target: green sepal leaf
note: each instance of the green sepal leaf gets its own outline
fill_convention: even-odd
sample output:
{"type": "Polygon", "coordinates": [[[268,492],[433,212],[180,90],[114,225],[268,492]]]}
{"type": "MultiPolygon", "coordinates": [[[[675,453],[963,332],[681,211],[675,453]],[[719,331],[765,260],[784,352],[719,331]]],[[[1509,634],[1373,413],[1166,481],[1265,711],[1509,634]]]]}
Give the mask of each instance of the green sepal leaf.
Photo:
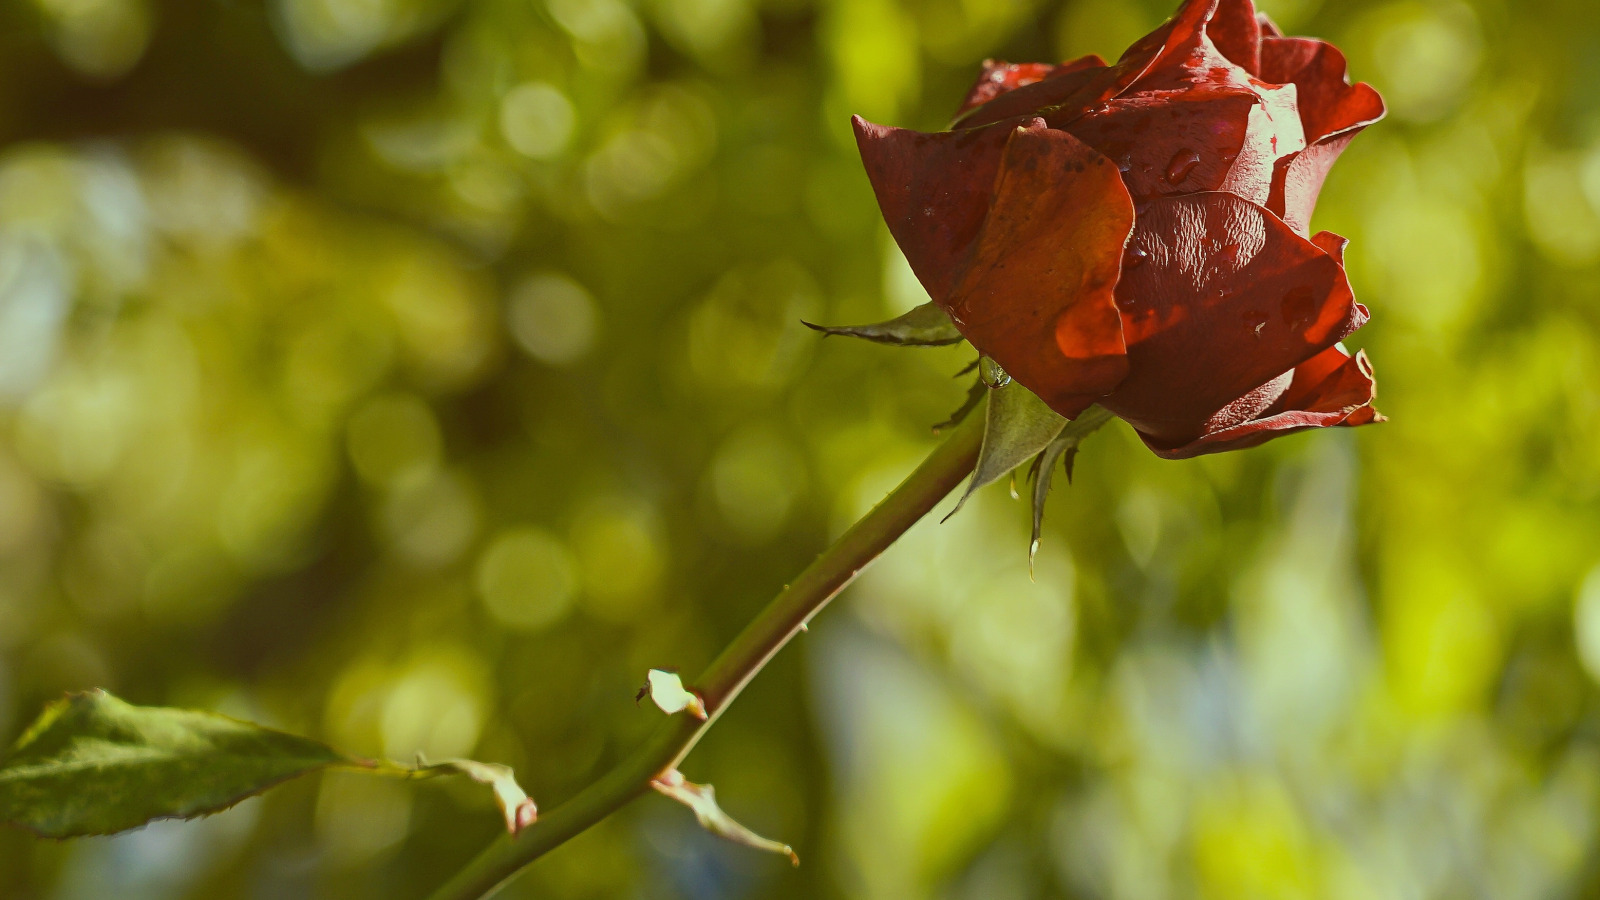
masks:
{"type": "Polygon", "coordinates": [[[986,416],[985,431],[978,461],[966,491],[957,506],[946,518],[958,512],[975,491],[999,480],[1046,449],[1068,423],[1067,419],[1054,411],[1030,391],[1014,381],[1006,379],[998,387],[990,388],[986,416]]]}
{"type": "Polygon", "coordinates": [[[975,379],[963,401],[962,405],[944,421],[933,426],[933,431],[937,433],[960,424],[974,411],[988,393],[989,388],[980,380],[975,379]]]}
{"type": "Polygon", "coordinates": [[[412,778],[462,773],[492,787],[513,835],[532,821],[536,810],[507,767],[462,760],[413,767],[350,756],[316,741],[206,711],[133,706],[101,690],[70,695],[48,706],[0,762],[0,823],[22,826],[44,837],[63,838],[121,832],[162,818],[190,818],[217,812],[292,778],[319,770],[336,769],[412,778]]]}
{"type": "Polygon", "coordinates": [[[894,319],[876,324],[856,326],[825,326],[804,322],[809,327],[828,335],[852,336],[880,343],[904,346],[939,346],[958,343],[963,337],[945,311],[930,301],[894,319]]]}
{"type": "Polygon", "coordinates": [[[1092,406],[1066,425],[1036,458],[1030,473],[1033,478],[1032,503],[1032,531],[1029,553],[1030,574],[1040,544],[1045,505],[1052,483],[1057,462],[1063,462],[1068,481],[1071,482],[1073,462],[1083,440],[1114,417],[1110,412],[1098,406],[1092,406]]]}
{"type": "Polygon", "coordinates": [[[755,849],[787,856],[795,867],[799,865],[799,859],[791,846],[759,836],[727,815],[717,803],[713,786],[694,784],[687,780],[674,768],[653,781],[651,786],[659,792],[687,806],[693,813],[701,826],[715,835],[755,849]]]}

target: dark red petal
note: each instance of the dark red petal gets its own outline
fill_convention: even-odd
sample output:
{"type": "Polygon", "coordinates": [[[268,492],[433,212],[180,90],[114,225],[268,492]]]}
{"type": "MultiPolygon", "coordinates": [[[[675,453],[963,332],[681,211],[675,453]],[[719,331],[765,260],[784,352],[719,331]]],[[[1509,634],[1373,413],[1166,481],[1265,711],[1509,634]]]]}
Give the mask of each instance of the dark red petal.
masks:
{"type": "Polygon", "coordinates": [[[1284,36],[1284,31],[1265,13],[1258,13],[1256,17],[1260,31],[1260,34],[1263,39],[1270,37],[1280,38],[1284,36]]]}
{"type": "Polygon", "coordinates": [[[1016,64],[986,59],[981,73],[956,113],[957,120],[967,112],[990,101],[1000,95],[1050,78],[1106,68],[1106,61],[1097,55],[1092,54],[1056,65],[1043,63],[1024,63],[1016,64]]]}
{"type": "Polygon", "coordinates": [[[1221,0],[1207,28],[1207,33],[1218,50],[1228,59],[1254,76],[1260,76],[1260,51],[1261,29],[1252,0],[1221,0]]]}
{"type": "Polygon", "coordinates": [[[997,95],[994,99],[959,116],[953,127],[967,128],[978,127],[1034,114],[1047,109],[1073,110],[1074,115],[1116,94],[1132,80],[1123,69],[1114,66],[1077,68],[997,95]]]}
{"type": "Polygon", "coordinates": [[[1118,293],[1131,368],[1128,378],[1102,404],[1137,428],[1153,446],[1177,447],[1198,439],[1227,407],[1236,419],[1250,418],[1275,402],[1270,393],[1258,393],[1275,378],[1332,346],[1366,321],[1366,310],[1355,302],[1339,257],[1342,238],[1320,234],[1316,243],[1300,236],[1270,212],[1228,193],[1203,193],[1155,200],[1140,209],[1118,293]],[[1239,410],[1241,399],[1255,403],[1255,410],[1239,410]]]}
{"type": "Polygon", "coordinates": [[[1135,219],[1133,204],[1114,164],[1067,133],[1046,128],[1037,118],[1029,126],[1010,129],[991,208],[966,269],[948,301],[935,295],[976,349],[996,360],[1012,377],[1062,414],[1073,418],[1124,379],[1128,368],[1115,292],[1124,248],[1135,219]]]}
{"type": "Polygon", "coordinates": [[[1369,85],[1348,83],[1346,58],[1336,48],[1324,42],[1298,38],[1267,38],[1263,40],[1263,77],[1279,83],[1294,84],[1299,94],[1299,109],[1309,145],[1305,151],[1278,160],[1268,207],[1301,233],[1307,233],[1316,202],[1331,168],[1356,134],[1386,114],[1381,96],[1369,85]]]}
{"type": "Polygon", "coordinates": [[[968,112],[954,124],[960,127],[977,127],[1037,113],[1046,113],[1051,126],[1059,128],[1064,123],[1120,94],[1148,72],[1187,52],[1209,20],[1218,0],[1188,0],[1171,20],[1130,47],[1114,66],[1069,69],[1037,82],[997,95],[993,100],[968,112]]]}
{"type": "Polygon", "coordinates": [[[1014,64],[990,59],[984,61],[982,70],[957,112],[957,117],[969,110],[988,102],[997,96],[1023,86],[1041,81],[1056,73],[1057,66],[1046,63],[1026,63],[1014,64]]]}
{"type": "Polygon", "coordinates": [[[1185,0],[1182,6],[1167,23],[1131,46],[1119,60],[1118,66],[1126,63],[1135,64],[1148,59],[1136,79],[1147,73],[1174,64],[1181,64],[1203,37],[1206,27],[1216,12],[1218,0],[1185,0]]]}
{"type": "Polygon", "coordinates": [[[1373,370],[1363,351],[1352,357],[1340,346],[1335,345],[1292,370],[1286,387],[1276,401],[1258,416],[1207,432],[1193,441],[1176,447],[1151,444],[1151,449],[1163,458],[1178,459],[1256,446],[1276,437],[1313,428],[1337,426],[1356,426],[1386,421],[1372,405],[1376,392],[1373,370]]]}
{"type": "Polygon", "coordinates": [[[1298,120],[1294,117],[1291,93],[1276,88],[1205,84],[1181,92],[1129,93],[1072,122],[1066,129],[1116,162],[1137,204],[1161,196],[1208,191],[1228,190],[1258,205],[1268,201],[1276,163],[1283,153],[1299,150],[1298,120]]]}
{"type": "Polygon", "coordinates": [[[1344,55],[1332,45],[1312,39],[1268,37],[1261,43],[1262,79],[1275,84],[1294,84],[1298,90],[1299,107],[1307,142],[1313,144],[1331,137],[1363,128],[1381,119],[1385,112],[1383,101],[1377,91],[1365,83],[1351,85],[1348,79],[1348,66],[1344,55]]]}
{"type": "MultiPolygon", "coordinates": [[[[1120,96],[1070,122],[1057,122],[1052,113],[1045,116],[1052,125],[1068,130],[1117,161],[1136,201],[1184,193],[1226,190],[1260,206],[1268,203],[1278,160],[1305,148],[1294,88],[1263,83],[1222,54],[1211,38],[1217,34],[1237,43],[1257,40],[1242,29],[1256,27],[1250,0],[1224,0],[1204,28],[1173,29],[1167,57],[1120,96]]],[[[1204,12],[1203,4],[1191,9],[1204,12]]]]}
{"type": "Polygon", "coordinates": [[[1107,68],[1107,62],[1097,54],[1089,54],[1082,57],[1064,62],[1056,66],[1051,76],[1063,75],[1086,70],[1107,68]]]}
{"type": "Polygon", "coordinates": [[[858,116],[853,118],[859,148],[885,220],[916,275],[934,300],[947,300],[961,273],[961,269],[988,213],[996,179],[1012,129],[1001,127],[929,134],[868,123],[858,116]]]}

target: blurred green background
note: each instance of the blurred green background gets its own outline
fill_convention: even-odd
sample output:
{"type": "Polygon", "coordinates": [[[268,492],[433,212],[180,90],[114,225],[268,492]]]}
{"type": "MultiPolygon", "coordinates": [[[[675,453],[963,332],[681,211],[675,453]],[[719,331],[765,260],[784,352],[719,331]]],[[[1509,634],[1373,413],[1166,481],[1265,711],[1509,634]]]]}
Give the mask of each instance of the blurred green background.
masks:
{"type": "MultiPolygon", "coordinates": [[[[61,691],[104,686],[135,702],[216,708],[374,755],[463,755],[509,763],[548,809],[639,742],[660,714],[632,699],[649,666],[698,671],[778,587],[914,465],[963,394],[968,349],[896,350],[812,335],[798,321],[871,322],[925,300],[882,225],[849,136],[848,114],[929,130],[942,127],[985,56],[1031,61],[1119,51],[1172,11],[1167,0],[6,0],[0,10],[0,742],[61,691]]],[[[1337,40],[1393,109],[1336,168],[1315,224],[1351,236],[1350,273],[1375,319],[1349,343],[1372,353],[1390,423],[1184,463],[1159,462],[1120,424],[1092,440],[1053,500],[1036,584],[1026,572],[1027,509],[997,485],[948,524],[921,524],[755,683],[684,767],[750,826],[796,845],[803,867],[715,841],[669,801],[649,797],[530,869],[508,898],[746,898],[1550,898],[1600,893],[1600,11],[1590,0],[1267,0],[1284,27],[1337,40]]],[[[499,820],[479,788],[309,778],[205,821],[60,844],[0,831],[0,897],[23,899],[422,897],[494,835],[499,820]]]]}

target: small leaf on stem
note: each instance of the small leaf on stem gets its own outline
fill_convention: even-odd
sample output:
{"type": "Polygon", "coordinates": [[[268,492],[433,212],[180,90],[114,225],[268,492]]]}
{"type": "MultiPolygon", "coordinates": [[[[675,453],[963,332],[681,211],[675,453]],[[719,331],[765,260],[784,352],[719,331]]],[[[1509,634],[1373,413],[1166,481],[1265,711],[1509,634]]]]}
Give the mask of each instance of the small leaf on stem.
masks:
{"type": "Polygon", "coordinates": [[[943,309],[930,301],[892,320],[874,324],[858,326],[824,326],[806,322],[802,324],[828,335],[852,336],[880,343],[905,346],[939,346],[958,343],[963,337],[943,309]]]}
{"type": "Polygon", "coordinates": [[[491,787],[504,817],[508,833],[514,837],[537,820],[537,806],[516,781],[513,770],[508,766],[465,759],[451,759],[429,764],[419,758],[418,767],[404,771],[410,777],[428,778],[440,775],[463,774],[477,782],[491,787]]]}
{"type": "Polygon", "coordinates": [[[959,510],[975,491],[1004,477],[1018,466],[1033,458],[1047,447],[1062,431],[1069,421],[1050,408],[1034,394],[1007,377],[1001,382],[1001,386],[990,388],[983,442],[978,461],[966,491],[950,516],[959,510]]]}
{"type": "Polygon", "coordinates": [[[684,687],[680,677],[674,672],[658,669],[651,669],[648,674],[646,684],[636,699],[648,695],[657,706],[668,715],[673,715],[687,710],[690,714],[703,721],[708,718],[707,710],[701,697],[691,690],[684,687]]]}
{"type": "Polygon", "coordinates": [[[652,781],[652,787],[659,792],[689,807],[702,827],[714,834],[737,843],[760,850],[787,856],[795,867],[799,865],[798,857],[790,846],[757,835],[722,811],[717,803],[713,786],[695,784],[686,780],[675,768],[652,781]]]}
{"type": "Polygon", "coordinates": [[[1070,485],[1074,460],[1084,439],[1113,418],[1112,414],[1099,406],[1093,406],[1068,423],[1037,457],[1031,471],[1034,480],[1033,487],[1032,533],[1029,551],[1030,576],[1041,538],[1045,505],[1052,483],[1056,464],[1062,461],[1070,485]]]}

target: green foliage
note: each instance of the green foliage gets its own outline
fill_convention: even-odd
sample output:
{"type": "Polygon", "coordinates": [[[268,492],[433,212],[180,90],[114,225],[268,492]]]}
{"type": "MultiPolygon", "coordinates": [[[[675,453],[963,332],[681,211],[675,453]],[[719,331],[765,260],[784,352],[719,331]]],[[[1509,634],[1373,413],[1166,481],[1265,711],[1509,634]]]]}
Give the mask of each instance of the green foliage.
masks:
{"type": "MultiPolygon", "coordinates": [[[[928,300],[887,237],[849,135],[849,114],[923,130],[945,126],[982,60],[1114,56],[1173,9],[1168,0],[461,0],[108,0],[0,6],[0,746],[61,693],[92,688],[276,724],[368,758],[497,759],[549,798],[569,796],[661,720],[633,695],[650,667],[697,673],[757,607],[920,460],[963,393],[964,346],[901,350],[821,337],[799,323],[888,321],[928,300]]],[[[1330,179],[1312,227],[1349,236],[1349,275],[1374,319],[1352,341],[1376,361],[1386,425],[1175,464],[1155,459],[1117,422],[1086,443],[1043,528],[1035,582],[1028,579],[1029,509],[991,485],[948,522],[920,525],[777,658],[684,765],[730,798],[752,829],[791,841],[807,861],[795,872],[704,838],[685,814],[642,803],[537,865],[510,897],[1040,897],[1579,896],[1595,893],[1600,716],[1600,107],[1594,70],[1600,6],[1586,0],[1262,0],[1286,31],[1334,39],[1395,110],[1349,149],[1330,179]]],[[[500,829],[479,785],[334,775],[298,780],[211,818],[63,844],[0,828],[0,894],[22,898],[417,897],[443,881],[500,829]]]]}
{"type": "Polygon", "coordinates": [[[461,773],[492,788],[512,834],[532,823],[534,808],[508,767],[454,759],[411,768],[348,756],[318,742],[209,712],[130,705],[101,690],[64,697],[46,709],[0,763],[0,824],[21,825],[44,837],[60,838],[117,833],[163,818],[189,818],[215,813],[291,778],[330,768],[411,778],[461,773]]]}
{"type": "Polygon", "coordinates": [[[1070,484],[1076,457],[1085,438],[1114,418],[1110,412],[1098,406],[1092,406],[1065,426],[1035,458],[1029,473],[1032,483],[1032,530],[1029,547],[1030,568],[1037,554],[1041,538],[1046,503],[1053,483],[1055,470],[1058,464],[1063,467],[1070,484]]]}
{"type": "Polygon", "coordinates": [[[944,310],[931,301],[921,305],[894,319],[869,325],[857,326],[823,326],[807,323],[808,327],[829,335],[852,336],[883,344],[914,346],[938,346],[958,343],[964,339],[944,310]]]}
{"type": "Polygon", "coordinates": [[[207,712],[133,706],[101,691],[72,695],[51,705],[18,740],[0,766],[0,822],[24,826],[43,836],[56,838],[120,832],[161,817],[189,818],[216,812],[292,777],[353,760],[317,742],[207,712]]]}
{"type": "Polygon", "coordinates": [[[1048,407],[1041,399],[1007,377],[1001,385],[990,388],[985,414],[984,438],[976,468],[958,505],[957,510],[978,490],[1008,476],[1017,468],[1038,456],[1060,435],[1068,420],[1048,407]]]}

